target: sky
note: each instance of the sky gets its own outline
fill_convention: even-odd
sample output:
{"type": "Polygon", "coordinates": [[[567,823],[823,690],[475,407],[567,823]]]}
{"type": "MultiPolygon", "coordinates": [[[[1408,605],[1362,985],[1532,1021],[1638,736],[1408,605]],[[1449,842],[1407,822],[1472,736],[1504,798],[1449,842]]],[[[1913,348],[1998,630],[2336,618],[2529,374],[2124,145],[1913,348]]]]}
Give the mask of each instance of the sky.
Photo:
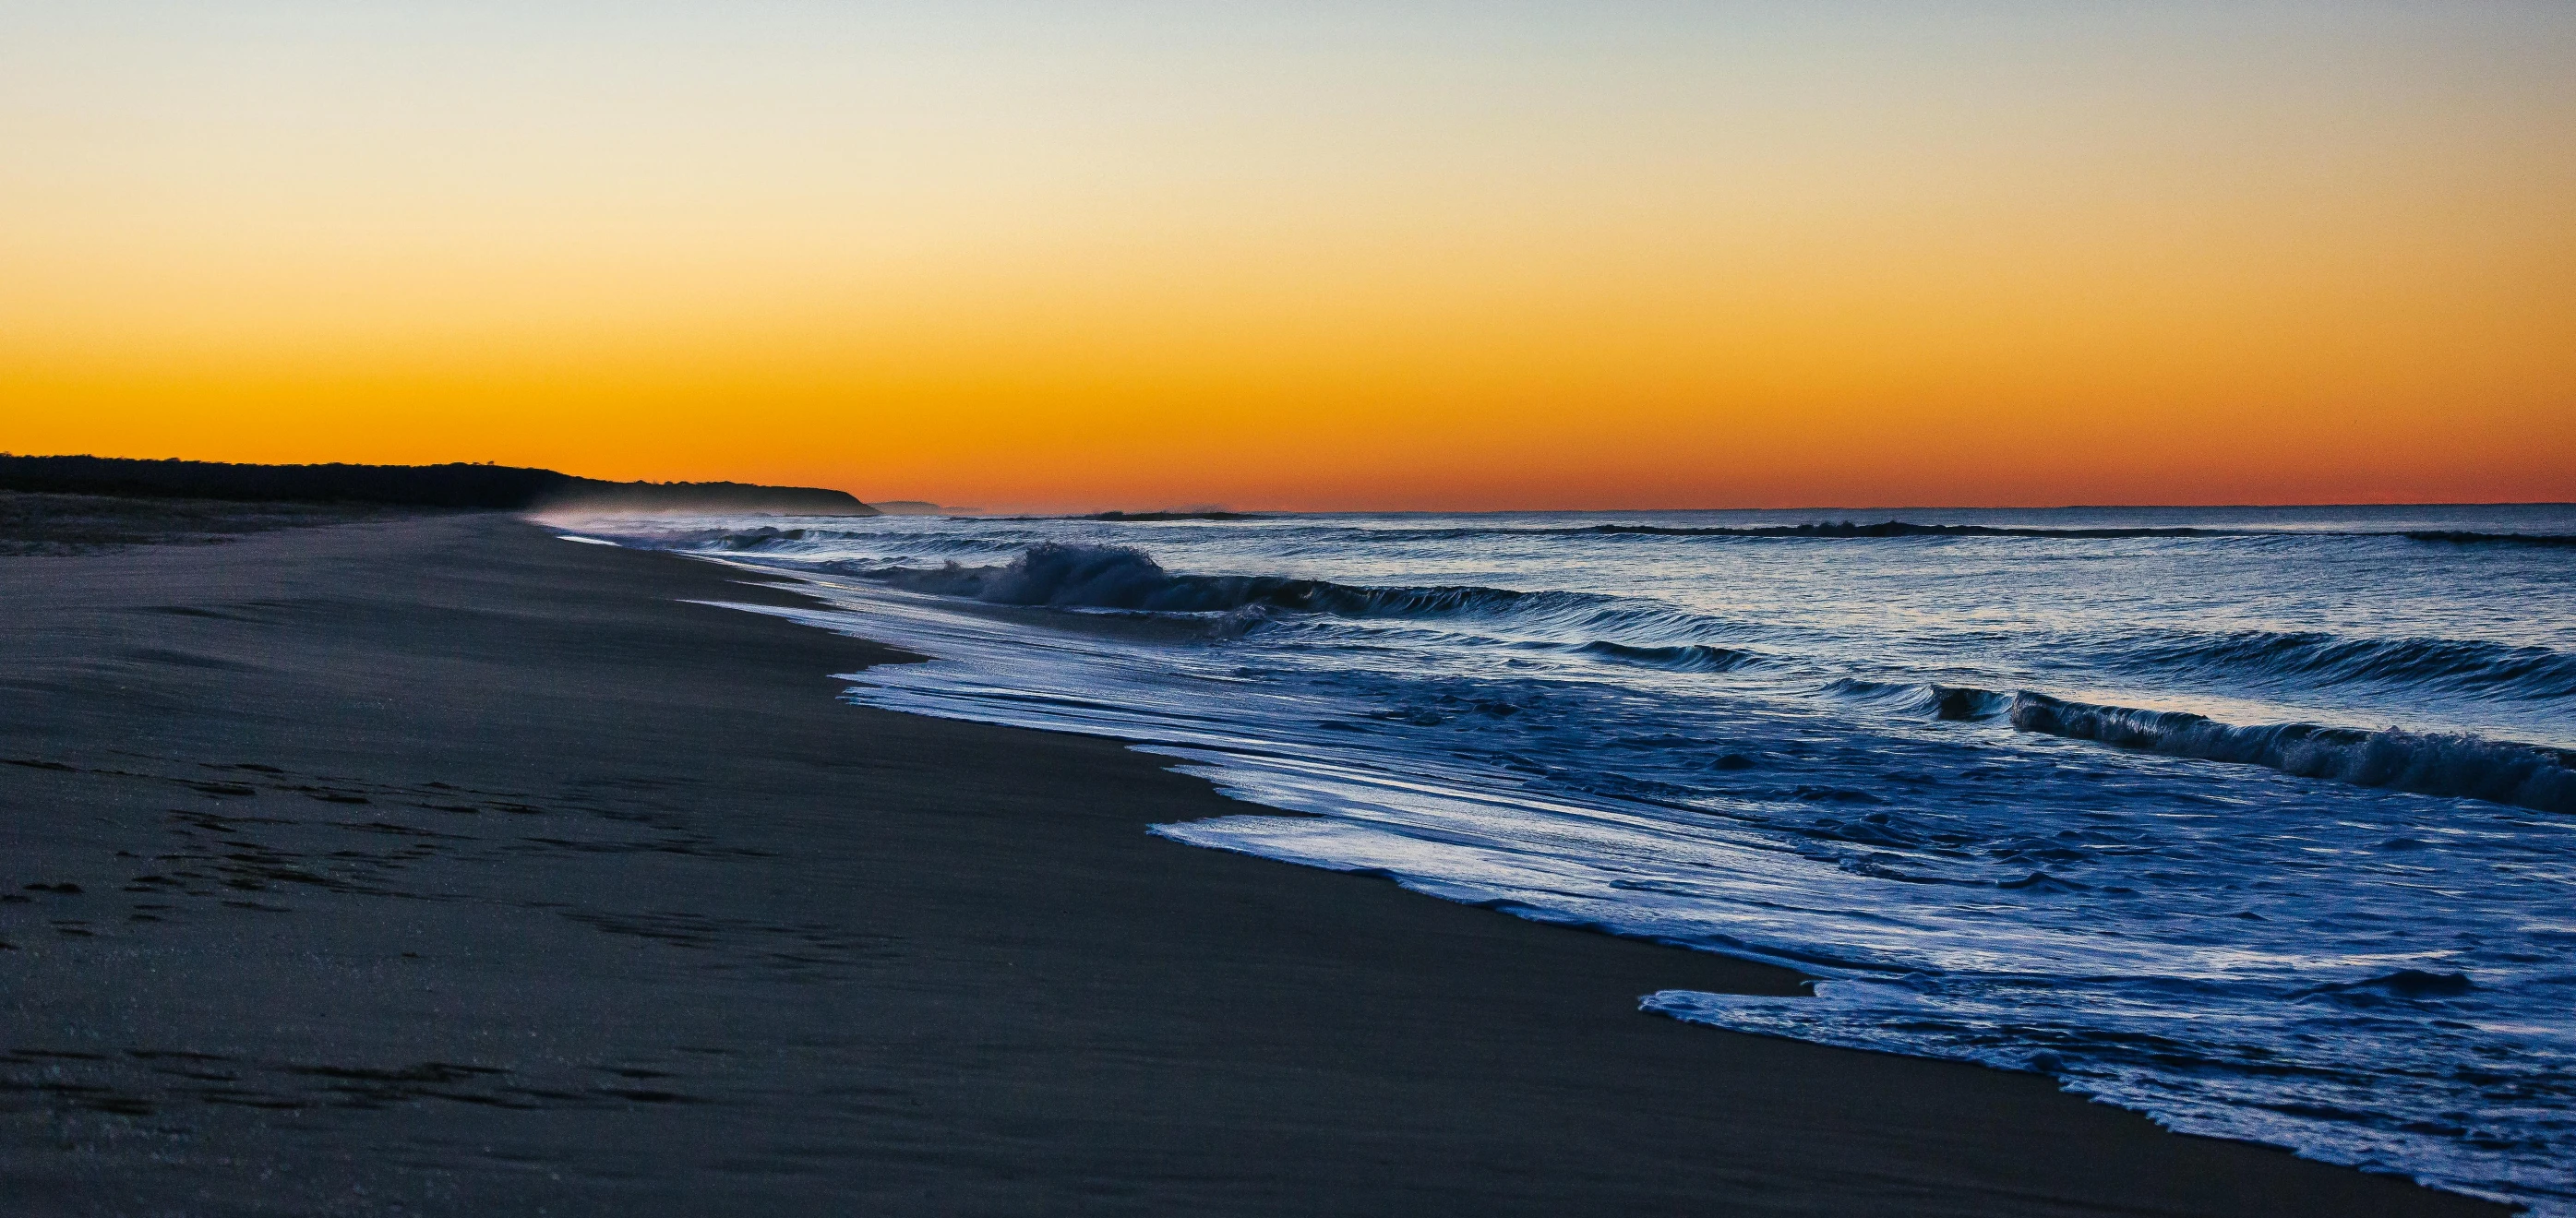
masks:
{"type": "Polygon", "coordinates": [[[0,450],[248,461],[503,462],[611,478],[775,481],[989,508],[1491,509],[2576,500],[2576,7],[2561,0],[2292,3],[1683,3],[1678,0],[1082,3],[729,0],[725,3],[34,0],[0,7],[0,450]]]}

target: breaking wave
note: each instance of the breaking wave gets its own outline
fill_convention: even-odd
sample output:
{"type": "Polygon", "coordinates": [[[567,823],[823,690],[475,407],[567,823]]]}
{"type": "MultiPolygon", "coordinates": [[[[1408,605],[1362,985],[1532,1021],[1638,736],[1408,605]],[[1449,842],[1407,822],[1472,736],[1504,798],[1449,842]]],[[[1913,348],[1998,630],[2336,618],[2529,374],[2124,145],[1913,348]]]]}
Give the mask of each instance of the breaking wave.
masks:
{"type": "Polygon", "coordinates": [[[2576,751],[2454,733],[2422,733],[2393,728],[2373,730],[2302,723],[2239,726],[2185,712],[2159,711],[2065,700],[2027,689],[2008,693],[1966,686],[1845,679],[1827,683],[1823,693],[1890,713],[1964,722],[2006,717],[2015,729],[2192,759],[2261,766],[2297,776],[2437,796],[2469,798],[2551,812],[2576,812],[2576,751]]]}
{"type": "Polygon", "coordinates": [[[1518,607],[1578,608],[1604,605],[1615,599],[1591,594],[1549,591],[1529,592],[1478,586],[1370,587],[1291,577],[1182,574],[1168,571],[1142,551],[1129,547],[1045,542],[1028,548],[1005,566],[968,566],[953,561],[937,568],[876,568],[868,576],[904,589],[1004,605],[1181,613],[1216,613],[1262,608],[1350,617],[1440,617],[1502,612],[1518,607]]]}
{"type": "Polygon", "coordinates": [[[2285,633],[2246,631],[2145,644],[2121,649],[2116,657],[2123,662],[2184,671],[2224,671],[2262,685],[2380,683],[2488,698],[2576,698],[2576,657],[2538,646],[2516,646],[2477,640],[2422,638],[2358,638],[2318,632],[2285,633]]]}
{"type": "Polygon", "coordinates": [[[1845,678],[1829,682],[1822,691],[1830,696],[1871,705],[1896,714],[1919,714],[1943,720],[1964,721],[1991,719],[2006,713],[2012,703],[2012,695],[1974,687],[1930,683],[1882,682],[1845,678]]]}
{"type": "Polygon", "coordinates": [[[1593,641],[1576,648],[1583,653],[1623,663],[1678,672],[1705,673],[1725,672],[1766,662],[1768,657],[1746,650],[1702,644],[1667,646],[1637,646],[1607,641],[1593,641]]]}
{"type": "Polygon", "coordinates": [[[2195,759],[2262,766],[2298,776],[2439,796],[2464,797],[2552,812],[2576,812],[2576,752],[2461,734],[2411,732],[2394,728],[2370,730],[2299,723],[2243,726],[2227,724],[2200,715],[2073,702],[2023,690],[2011,700],[2010,719],[2016,729],[2195,759]]]}

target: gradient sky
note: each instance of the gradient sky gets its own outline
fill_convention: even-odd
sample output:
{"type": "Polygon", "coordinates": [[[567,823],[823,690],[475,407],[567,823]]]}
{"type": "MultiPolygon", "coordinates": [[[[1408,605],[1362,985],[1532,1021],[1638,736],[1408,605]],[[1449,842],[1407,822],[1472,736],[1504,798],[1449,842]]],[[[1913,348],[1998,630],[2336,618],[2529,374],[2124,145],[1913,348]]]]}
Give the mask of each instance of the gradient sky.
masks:
{"type": "Polygon", "coordinates": [[[751,478],[991,507],[1483,508],[2576,500],[2576,3],[2221,3],[1224,3],[484,2],[40,0],[0,7],[0,450],[239,460],[504,461],[614,478],[751,478]]]}

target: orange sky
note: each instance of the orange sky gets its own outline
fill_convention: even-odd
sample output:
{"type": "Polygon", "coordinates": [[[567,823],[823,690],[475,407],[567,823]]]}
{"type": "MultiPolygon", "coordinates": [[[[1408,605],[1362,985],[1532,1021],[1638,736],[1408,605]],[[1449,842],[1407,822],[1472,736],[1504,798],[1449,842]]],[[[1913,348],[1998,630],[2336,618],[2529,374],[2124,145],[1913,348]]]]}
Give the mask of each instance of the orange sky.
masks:
{"type": "Polygon", "coordinates": [[[1210,15],[1205,6],[825,5],[778,2],[728,9],[259,4],[217,15],[120,2],[0,22],[0,450],[237,460],[498,461],[610,477],[763,479],[990,507],[1488,508],[2576,499],[2576,73],[2576,16],[2563,6],[2162,6],[2147,16],[1996,3],[1927,20],[1895,5],[1822,5],[1793,19],[1719,4],[1325,6],[1300,16],[1210,15]]]}

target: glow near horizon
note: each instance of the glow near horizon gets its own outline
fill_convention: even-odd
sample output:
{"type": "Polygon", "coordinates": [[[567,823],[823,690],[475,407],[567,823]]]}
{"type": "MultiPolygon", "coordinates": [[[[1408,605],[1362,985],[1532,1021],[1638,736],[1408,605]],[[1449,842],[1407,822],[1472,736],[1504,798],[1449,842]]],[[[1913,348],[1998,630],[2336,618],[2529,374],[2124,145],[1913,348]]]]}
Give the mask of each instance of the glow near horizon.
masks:
{"type": "Polygon", "coordinates": [[[1608,4],[1253,6],[261,4],[210,11],[107,2],[0,18],[0,449],[249,460],[502,460],[614,477],[761,479],[990,506],[1484,507],[2576,498],[2576,44],[2576,11],[2559,5],[1921,6],[1608,4]]]}

